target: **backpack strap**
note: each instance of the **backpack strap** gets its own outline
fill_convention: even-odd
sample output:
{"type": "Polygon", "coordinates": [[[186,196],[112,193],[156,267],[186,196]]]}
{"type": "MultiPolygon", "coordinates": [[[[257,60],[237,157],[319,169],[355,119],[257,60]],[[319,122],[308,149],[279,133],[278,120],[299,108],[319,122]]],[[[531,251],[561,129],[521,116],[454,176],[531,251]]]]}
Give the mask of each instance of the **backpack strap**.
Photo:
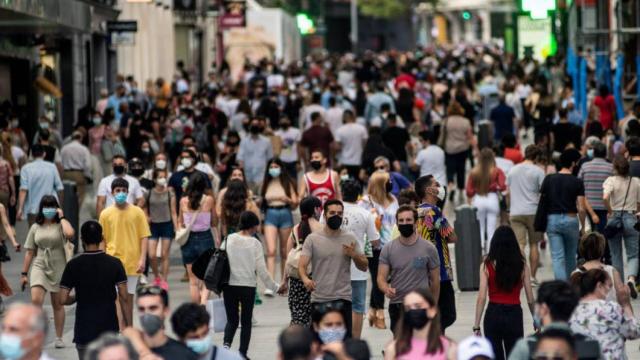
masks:
{"type": "Polygon", "coordinates": [[[211,360],[215,360],[217,356],[217,351],[218,349],[216,345],[214,345],[213,348],[211,359],[211,360]]]}

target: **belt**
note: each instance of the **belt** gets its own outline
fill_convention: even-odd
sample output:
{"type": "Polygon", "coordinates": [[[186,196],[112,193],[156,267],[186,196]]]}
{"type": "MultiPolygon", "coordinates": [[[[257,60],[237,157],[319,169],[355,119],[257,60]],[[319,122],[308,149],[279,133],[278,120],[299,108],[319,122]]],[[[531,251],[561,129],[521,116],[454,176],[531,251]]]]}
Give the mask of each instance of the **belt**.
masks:
{"type": "Polygon", "coordinates": [[[267,206],[267,209],[288,209],[289,207],[289,205],[282,205],[278,206],[267,206]]]}
{"type": "Polygon", "coordinates": [[[63,171],[74,172],[84,172],[84,170],[78,169],[66,169],[63,171]]]}

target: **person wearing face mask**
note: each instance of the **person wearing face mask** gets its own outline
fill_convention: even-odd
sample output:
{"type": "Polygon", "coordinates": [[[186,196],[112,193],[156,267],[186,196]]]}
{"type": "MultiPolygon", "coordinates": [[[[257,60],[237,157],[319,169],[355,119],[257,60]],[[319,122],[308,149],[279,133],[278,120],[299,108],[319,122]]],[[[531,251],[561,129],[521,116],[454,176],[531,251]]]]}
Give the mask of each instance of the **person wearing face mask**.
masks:
{"type": "Polygon", "coordinates": [[[206,179],[206,192],[211,194],[212,185],[208,176],[195,168],[196,164],[196,155],[192,150],[186,149],[180,153],[179,164],[183,167],[182,170],[174,172],[169,179],[168,186],[172,189],[176,196],[176,199],[181,199],[189,184],[189,178],[193,173],[198,172],[202,174],[206,179]]]}
{"type": "Polygon", "coordinates": [[[303,245],[298,265],[298,273],[307,290],[311,292],[311,300],[312,306],[326,306],[341,307],[341,311],[346,323],[347,338],[351,338],[352,330],[352,314],[351,262],[352,260],[360,271],[367,271],[368,261],[363,250],[354,234],[342,229],[344,206],[340,200],[329,200],[323,205],[325,226],[321,231],[309,235],[303,245]],[[312,264],[313,274],[313,280],[308,276],[308,264],[312,264]]]}
{"type": "Polygon", "coordinates": [[[520,339],[515,345],[509,356],[508,360],[527,360],[531,359],[541,338],[540,334],[550,330],[555,330],[564,331],[571,335],[576,344],[577,354],[577,359],[585,360],[590,359],[597,359],[601,358],[600,346],[597,340],[583,334],[572,332],[569,323],[572,314],[579,302],[579,296],[575,289],[567,282],[559,280],[553,280],[541,283],[538,290],[533,317],[534,325],[540,332],[520,339]]]}
{"type": "Polygon", "coordinates": [[[347,167],[349,175],[355,179],[359,178],[362,162],[362,155],[369,135],[366,128],[362,124],[356,123],[355,114],[350,110],[345,110],[342,119],[344,124],[339,127],[335,133],[336,143],[339,153],[338,157],[340,164],[347,167]]]}
{"type": "Polygon", "coordinates": [[[72,135],[72,141],[62,147],[61,153],[62,165],[64,169],[62,179],[75,182],[77,191],[78,203],[80,209],[84,200],[85,190],[87,183],[92,180],[92,175],[93,166],[90,153],[87,147],[82,144],[83,134],[77,130],[72,135]]]}
{"type": "Polygon", "coordinates": [[[100,214],[99,222],[103,229],[106,253],[118,258],[124,266],[127,276],[127,293],[118,293],[118,297],[126,297],[126,307],[121,309],[122,316],[119,320],[121,330],[130,324],[133,314],[133,297],[141,274],[145,268],[147,256],[147,247],[148,239],[151,235],[149,227],[144,211],[140,208],[127,202],[129,187],[129,183],[124,178],[117,178],[110,184],[115,203],[107,208],[100,214]]]}
{"type": "Polygon", "coordinates": [[[456,345],[453,341],[442,334],[439,309],[436,299],[430,291],[421,287],[410,292],[403,298],[401,318],[397,328],[395,339],[386,346],[384,353],[384,360],[390,360],[394,359],[405,360],[422,359],[426,358],[436,360],[454,359],[456,355],[456,345]]]}
{"type": "Polygon", "coordinates": [[[144,176],[146,170],[143,162],[139,157],[134,157],[129,160],[127,166],[128,174],[136,179],[140,184],[145,200],[149,190],[153,188],[155,184],[152,179],[149,179],[144,176]]]}
{"type": "Polygon", "coordinates": [[[299,129],[291,126],[291,121],[287,116],[281,117],[279,122],[280,128],[275,131],[275,136],[279,137],[282,144],[282,147],[279,156],[284,165],[285,168],[291,178],[295,181],[297,181],[298,175],[298,170],[300,166],[299,143],[301,140],[301,133],[299,129]]]}
{"type": "Polygon", "coordinates": [[[176,308],[171,317],[171,321],[173,333],[178,337],[179,341],[183,343],[196,354],[198,359],[203,360],[208,360],[212,359],[221,360],[242,360],[243,358],[240,354],[224,347],[215,345],[211,336],[210,327],[210,315],[203,306],[192,303],[185,303],[176,308]]]}
{"type": "Polygon", "coordinates": [[[327,306],[321,304],[314,307],[312,315],[312,328],[316,337],[320,342],[318,351],[322,354],[321,359],[351,359],[345,354],[344,345],[344,340],[348,339],[347,334],[347,322],[343,312],[340,306],[327,306]]]}
{"type": "Polygon", "coordinates": [[[117,179],[121,179],[126,180],[129,185],[126,201],[130,204],[134,204],[141,207],[144,205],[144,194],[141,186],[137,178],[126,174],[127,166],[125,157],[121,155],[115,155],[112,160],[112,164],[113,174],[103,178],[100,182],[98,186],[96,205],[96,216],[100,217],[102,211],[107,207],[115,203],[115,199],[112,192],[112,184],[117,179]]]}
{"type": "Polygon", "coordinates": [[[435,298],[439,298],[440,284],[440,264],[437,250],[431,242],[425,241],[416,233],[416,223],[418,219],[418,213],[412,206],[404,205],[397,210],[395,215],[400,236],[383,247],[379,260],[379,266],[376,280],[379,288],[390,300],[389,308],[390,326],[391,331],[396,333],[396,326],[402,311],[402,301],[406,295],[414,289],[429,289],[435,298]]]}
{"type": "Polygon", "coordinates": [[[69,221],[64,218],[63,211],[59,206],[56,198],[50,195],[45,195],[41,200],[38,213],[35,222],[29,230],[24,246],[26,251],[23,263],[20,282],[24,290],[28,284],[31,290],[31,300],[34,305],[42,307],[45,300],[45,296],[47,292],[51,293],[51,301],[53,308],[56,333],[55,348],[61,348],[66,347],[62,339],[65,317],[65,313],[60,294],[60,281],[67,261],[64,246],[67,239],[73,239],[74,231],[69,221]],[[27,278],[31,267],[31,275],[27,278]]]}
{"type": "Polygon", "coordinates": [[[453,228],[445,217],[441,210],[436,204],[440,201],[444,201],[446,193],[443,186],[431,175],[426,175],[417,179],[415,183],[415,190],[422,203],[417,207],[418,213],[417,232],[420,237],[433,243],[437,248],[440,264],[440,292],[437,302],[440,309],[440,318],[442,331],[454,323],[456,319],[455,297],[452,283],[453,279],[452,266],[448,244],[453,243],[457,241],[457,237],[453,228]]]}
{"type": "Polygon", "coordinates": [[[273,149],[271,141],[266,137],[262,133],[264,129],[259,118],[253,118],[250,124],[250,135],[241,140],[237,156],[237,160],[240,167],[244,169],[247,184],[252,191],[257,194],[261,187],[264,174],[266,170],[267,161],[273,157],[273,149]]]}
{"type": "Polygon", "coordinates": [[[337,172],[327,167],[328,161],[324,153],[320,150],[312,150],[310,165],[312,170],[305,173],[303,177],[299,182],[298,189],[299,196],[313,196],[318,198],[323,203],[329,200],[337,199],[341,199],[340,189],[339,187],[340,179],[337,172]]]}
{"type": "MultiPolygon", "coordinates": [[[[105,332],[118,332],[118,319],[116,309],[117,292],[127,293],[127,279],[124,267],[119,259],[106,254],[104,250],[99,249],[103,239],[102,227],[97,221],[91,220],[83,223],[80,231],[84,252],[70,260],[64,269],[60,283],[60,289],[61,302],[65,305],[76,304],[73,342],[75,343],[79,359],[83,359],[87,346],[105,332]],[[75,295],[70,294],[73,289],[75,295]]],[[[124,308],[125,297],[120,297],[120,306],[124,308]]]]}
{"type": "MultiPolygon", "coordinates": [[[[420,136],[423,148],[419,151],[415,157],[410,159],[411,168],[415,171],[419,170],[420,176],[433,175],[440,184],[447,184],[445,160],[445,151],[433,142],[434,136],[433,132],[426,130],[420,132],[420,136]]],[[[439,205],[440,208],[444,207],[439,205]]]]}
{"type": "Polygon", "coordinates": [[[374,326],[379,329],[386,329],[384,313],[384,304],[385,302],[384,293],[379,289],[376,280],[378,276],[378,263],[382,247],[393,240],[392,235],[393,229],[396,224],[396,213],[399,207],[396,197],[390,193],[392,188],[390,176],[387,172],[377,171],[370,176],[367,193],[359,202],[359,206],[370,212],[375,219],[375,223],[376,229],[379,234],[379,239],[371,241],[372,249],[372,256],[369,262],[369,271],[373,280],[371,289],[370,306],[368,316],[370,326],[374,326]]]}
{"type": "Polygon", "coordinates": [[[171,242],[175,234],[174,229],[178,228],[176,212],[177,201],[173,192],[167,185],[167,170],[155,169],[153,175],[153,181],[155,185],[148,193],[145,202],[144,210],[150,224],[151,236],[148,243],[150,264],[155,277],[154,284],[159,286],[166,290],[168,289],[169,253],[171,242]],[[160,254],[160,267],[158,266],[157,249],[158,245],[161,247],[160,254]]]}
{"type": "Polygon", "coordinates": [[[47,315],[42,308],[34,305],[17,302],[11,305],[7,310],[2,321],[0,340],[0,357],[9,360],[53,360],[43,350],[45,343],[48,324],[48,320],[47,315]]]}
{"type": "MultiPolygon", "coordinates": [[[[592,229],[597,229],[598,232],[603,233],[605,227],[607,222],[607,211],[603,199],[603,184],[607,178],[613,175],[613,166],[610,162],[606,160],[607,152],[606,145],[601,142],[596,142],[591,145],[587,152],[588,161],[582,164],[578,173],[578,178],[583,181],[585,189],[585,204],[589,204],[596,216],[591,218],[592,229]]],[[[605,257],[608,259],[607,264],[611,261],[608,245],[605,257]]]]}
{"type": "Polygon", "coordinates": [[[137,296],[136,305],[138,311],[140,330],[130,327],[123,331],[123,335],[129,339],[137,351],[142,357],[150,352],[158,356],[163,359],[174,359],[197,360],[197,355],[184,344],[173,339],[167,335],[164,324],[169,315],[170,310],[168,293],[162,288],[155,286],[143,286],[138,289],[136,293],[137,296]]]}

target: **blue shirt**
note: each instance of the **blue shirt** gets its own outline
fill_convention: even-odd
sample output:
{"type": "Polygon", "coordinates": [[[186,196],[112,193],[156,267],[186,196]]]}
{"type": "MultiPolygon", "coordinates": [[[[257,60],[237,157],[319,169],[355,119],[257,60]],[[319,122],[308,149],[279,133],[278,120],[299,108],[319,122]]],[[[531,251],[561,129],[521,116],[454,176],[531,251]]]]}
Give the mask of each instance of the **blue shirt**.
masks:
{"type": "Polygon", "coordinates": [[[273,157],[273,151],[271,142],[267,137],[260,135],[254,138],[251,134],[241,140],[237,156],[237,160],[243,162],[243,167],[245,171],[246,182],[260,183],[263,180],[266,168],[267,161],[273,157]]]}
{"type": "Polygon", "coordinates": [[[514,109],[504,103],[501,103],[491,111],[490,115],[490,119],[494,124],[495,131],[494,135],[494,139],[501,140],[504,135],[509,133],[514,134],[513,121],[515,117],[514,109]]]}
{"type": "Polygon", "coordinates": [[[41,159],[37,159],[21,168],[20,181],[20,190],[27,190],[27,194],[24,205],[23,214],[38,214],[41,198],[46,195],[53,195],[57,198],[57,191],[62,191],[64,187],[60,178],[57,167],[53,163],[45,161],[41,159]]]}
{"type": "Polygon", "coordinates": [[[365,116],[364,116],[368,123],[375,117],[380,115],[380,109],[382,105],[386,103],[390,105],[390,113],[395,113],[396,112],[393,98],[389,95],[383,92],[377,92],[369,96],[365,108],[365,116]]]}
{"type": "Polygon", "coordinates": [[[390,174],[390,178],[392,186],[392,188],[391,193],[395,196],[397,197],[400,191],[404,189],[412,187],[411,186],[411,182],[407,179],[401,174],[397,172],[391,172],[390,174]]]}

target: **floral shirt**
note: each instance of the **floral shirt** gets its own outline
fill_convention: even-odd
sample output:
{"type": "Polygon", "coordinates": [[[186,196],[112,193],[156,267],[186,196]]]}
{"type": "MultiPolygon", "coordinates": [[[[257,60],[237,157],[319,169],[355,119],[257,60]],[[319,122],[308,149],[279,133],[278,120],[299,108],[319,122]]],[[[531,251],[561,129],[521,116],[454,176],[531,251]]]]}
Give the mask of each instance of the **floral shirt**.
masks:
{"type": "Polygon", "coordinates": [[[448,243],[448,239],[454,231],[440,209],[437,206],[424,203],[417,207],[418,214],[417,233],[423,238],[430,241],[436,246],[440,260],[440,282],[453,281],[453,276],[448,243]]]}
{"type": "Polygon", "coordinates": [[[569,322],[571,328],[574,332],[589,336],[598,341],[602,350],[603,359],[608,360],[628,359],[625,350],[625,341],[638,338],[640,337],[640,320],[624,315],[623,310],[619,304],[615,302],[603,300],[595,300],[591,301],[581,301],[575,309],[569,322]]]}

